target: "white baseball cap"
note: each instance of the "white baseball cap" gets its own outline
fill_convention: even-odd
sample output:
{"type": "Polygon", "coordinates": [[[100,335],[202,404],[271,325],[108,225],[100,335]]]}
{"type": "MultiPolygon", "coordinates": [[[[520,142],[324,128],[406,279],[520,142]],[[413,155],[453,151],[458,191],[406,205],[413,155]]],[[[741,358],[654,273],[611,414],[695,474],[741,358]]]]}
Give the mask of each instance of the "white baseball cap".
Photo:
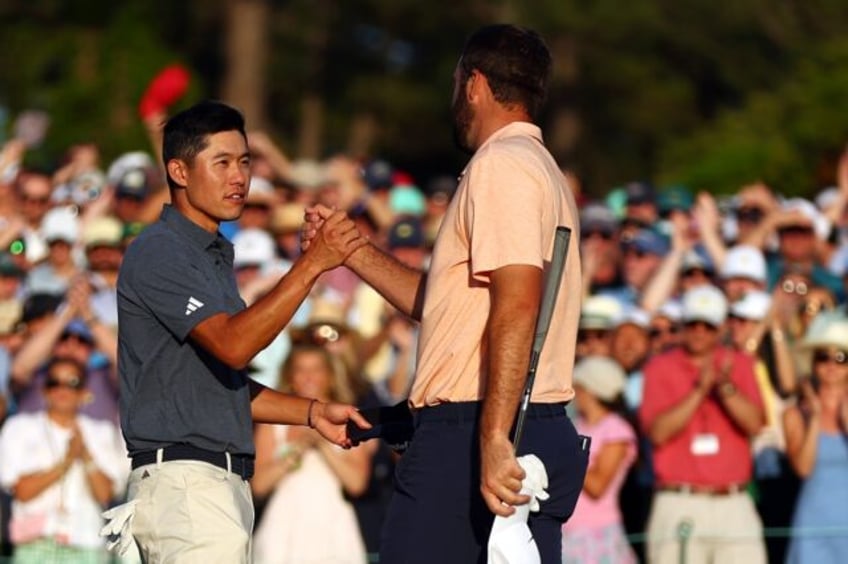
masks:
{"type": "Polygon", "coordinates": [[[760,291],[752,291],[744,294],[742,298],[730,305],[730,314],[737,317],[749,320],[758,321],[762,320],[767,314],[771,305],[771,298],[770,294],[760,291]]]}
{"type": "Polygon", "coordinates": [[[682,304],[677,300],[671,300],[664,302],[654,313],[653,317],[663,317],[667,318],[673,322],[679,322],[682,318],[682,304]]]}
{"type": "Polygon", "coordinates": [[[619,327],[627,324],[634,325],[647,330],[650,326],[651,316],[644,310],[637,307],[629,307],[624,309],[620,316],[615,320],[615,327],[619,327]]]}
{"type": "Polygon", "coordinates": [[[613,401],[623,390],[626,383],[626,376],[621,366],[611,358],[603,356],[586,356],[575,365],[573,372],[573,383],[580,386],[602,401],[613,401]]]}
{"type": "Polygon", "coordinates": [[[765,283],[767,279],[767,271],[766,262],[763,254],[758,248],[748,245],[738,245],[729,249],[726,253],[723,265],[721,271],[721,278],[726,280],[732,278],[743,278],[765,283]]]}
{"type": "Polygon", "coordinates": [[[234,255],[234,267],[253,266],[251,265],[261,266],[272,261],[275,255],[275,245],[273,239],[270,234],[261,229],[255,228],[242,229],[233,237],[234,255]]]}
{"type": "Polygon", "coordinates": [[[799,211],[805,218],[817,237],[823,240],[827,238],[831,228],[830,221],[816,207],[812,202],[803,198],[793,198],[785,200],[782,204],[783,211],[799,211]]]}
{"type": "Polygon", "coordinates": [[[579,325],[579,329],[588,329],[609,330],[613,328],[617,319],[622,315],[623,307],[620,301],[610,296],[602,295],[594,295],[586,298],[583,302],[581,309],[581,314],[579,325]]]}
{"type": "Polygon", "coordinates": [[[41,234],[45,241],[50,242],[60,240],[73,245],[79,238],[79,221],[74,207],[66,206],[54,208],[48,211],[42,220],[41,227],[41,234]]]}
{"type": "Polygon", "coordinates": [[[683,297],[683,310],[682,317],[684,322],[703,321],[717,327],[723,324],[727,315],[728,306],[726,297],[719,289],[711,285],[702,285],[687,291],[683,297]]]}

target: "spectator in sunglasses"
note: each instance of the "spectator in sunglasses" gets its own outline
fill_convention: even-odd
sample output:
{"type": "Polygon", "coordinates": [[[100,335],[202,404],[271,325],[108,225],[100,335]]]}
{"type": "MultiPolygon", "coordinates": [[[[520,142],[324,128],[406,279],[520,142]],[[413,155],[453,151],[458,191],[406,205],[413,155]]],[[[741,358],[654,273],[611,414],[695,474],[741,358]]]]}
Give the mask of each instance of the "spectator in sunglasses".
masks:
{"type": "Polygon", "coordinates": [[[13,503],[10,527],[11,539],[15,544],[15,562],[69,561],[78,562],[98,562],[105,558],[104,539],[98,535],[102,524],[101,511],[122,489],[128,469],[116,427],[109,422],[93,420],[79,412],[87,397],[85,367],[69,358],[54,358],[49,362],[42,390],[46,406],[45,410],[11,416],[0,435],[0,484],[13,492],[13,503]]]}
{"type": "MultiPolygon", "coordinates": [[[[783,421],[785,430],[788,456],[797,474],[804,480],[796,507],[792,525],[797,530],[822,530],[845,527],[844,509],[848,503],[848,486],[844,478],[848,470],[848,368],[848,320],[843,313],[829,312],[818,316],[809,327],[802,345],[812,354],[811,378],[802,384],[799,404],[791,407],[786,411],[783,421]]],[[[848,550],[848,538],[844,535],[806,535],[794,537],[791,542],[787,562],[793,564],[805,562],[828,563],[842,562],[848,550]]]]}
{"type": "Polygon", "coordinates": [[[618,221],[612,211],[604,205],[599,203],[590,203],[581,210],[580,216],[581,230],[580,245],[583,270],[583,287],[585,296],[600,293],[617,295],[624,290],[620,269],[621,253],[618,241],[618,221]]]}

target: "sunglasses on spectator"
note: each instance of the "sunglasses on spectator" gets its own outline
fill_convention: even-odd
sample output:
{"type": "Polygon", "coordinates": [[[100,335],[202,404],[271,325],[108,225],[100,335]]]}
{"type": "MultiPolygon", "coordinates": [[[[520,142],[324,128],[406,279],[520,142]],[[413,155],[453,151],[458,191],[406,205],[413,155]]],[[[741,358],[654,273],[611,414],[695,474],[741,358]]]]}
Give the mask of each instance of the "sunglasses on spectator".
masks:
{"type": "Polygon", "coordinates": [[[584,240],[588,240],[595,237],[600,238],[604,240],[611,240],[613,237],[612,233],[609,233],[601,231],[589,231],[581,234],[581,238],[584,240]]]}
{"type": "Polygon", "coordinates": [[[662,329],[658,328],[650,328],[649,334],[651,338],[657,338],[661,336],[670,335],[675,335],[679,333],[679,328],[675,325],[662,329]]]}
{"type": "Polygon", "coordinates": [[[705,321],[699,320],[692,320],[684,323],[684,327],[689,330],[697,328],[705,329],[711,331],[717,331],[718,329],[717,327],[705,321]]]}
{"type": "Polygon", "coordinates": [[[690,277],[697,276],[702,277],[709,278],[709,274],[706,270],[699,268],[691,268],[682,272],[682,277],[690,277]]]}
{"type": "Polygon", "coordinates": [[[736,213],[737,220],[740,222],[749,223],[758,223],[762,220],[764,216],[764,212],[758,208],[753,207],[751,208],[740,208],[736,213]]]}
{"type": "Polygon", "coordinates": [[[825,350],[818,350],[814,352],[813,359],[814,363],[823,363],[831,361],[839,365],[844,365],[848,364],[848,355],[845,351],[839,350],[832,353],[825,350]]]}
{"type": "Polygon", "coordinates": [[[578,341],[602,340],[605,339],[608,334],[608,331],[600,330],[582,330],[578,332],[578,341]]]}
{"type": "Polygon", "coordinates": [[[75,375],[70,378],[63,378],[59,376],[50,375],[45,382],[45,388],[47,389],[64,388],[74,390],[80,390],[83,386],[83,381],[75,375]]]}
{"type": "Polygon", "coordinates": [[[779,228],[777,232],[781,235],[809,235],[813,233],[813,229],[811,227],[800,225],[793,225],[779,228]]]}
{"type": "Polygon", "coordinates": [[[790,279],[786,279],[781,285],[781,288],[785,293],[792,294],[792,293],[803,296],[808,293],[808,286],[805,282],[801,281],[796,282],[790,279]]]}
{"type": "Polygon", "coordinates": [[[46,205],[49,201],[49,196],[37,197],[30,196],[25,194],[21,196],[21,201],[25,203],[32,203],[42,205],[46,205]]]}
{"type": "Polygon", "coordinates": [[[644,221],[634,218],[625,218],[620,223],[621,227],[626,228],[633,228],[642,229],[650,227],[650,224],[644,221]]]}

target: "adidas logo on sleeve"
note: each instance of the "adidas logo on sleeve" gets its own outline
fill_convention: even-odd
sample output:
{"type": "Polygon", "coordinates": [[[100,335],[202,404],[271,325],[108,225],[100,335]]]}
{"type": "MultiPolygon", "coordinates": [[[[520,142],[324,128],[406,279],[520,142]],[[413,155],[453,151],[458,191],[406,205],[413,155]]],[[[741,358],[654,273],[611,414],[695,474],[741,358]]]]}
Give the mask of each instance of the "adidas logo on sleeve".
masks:
{"type": "Polygon", "coordinates": [[[198,300],[192,296],[189,299],[186,306],[185,315],[188,316],[204,306],[204,303],[198,300]]]}

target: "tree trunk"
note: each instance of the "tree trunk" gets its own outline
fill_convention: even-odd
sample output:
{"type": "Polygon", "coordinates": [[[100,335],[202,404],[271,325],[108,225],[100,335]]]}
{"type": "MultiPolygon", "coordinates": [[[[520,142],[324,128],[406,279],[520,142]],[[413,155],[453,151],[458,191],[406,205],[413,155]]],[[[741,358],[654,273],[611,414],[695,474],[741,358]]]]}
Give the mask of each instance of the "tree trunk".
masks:
{"type": "Polygon", "coordinates": [[[225,52],[226,67],[222,91],[224,100],[240,109],[245,117],[248,129],[266,129],[265,99],[266,85],[265,79],[269,40],[268,25],[270,14],[270,7],[267,0],[227,0],[225,16],[227,22],[225,52]]]}

